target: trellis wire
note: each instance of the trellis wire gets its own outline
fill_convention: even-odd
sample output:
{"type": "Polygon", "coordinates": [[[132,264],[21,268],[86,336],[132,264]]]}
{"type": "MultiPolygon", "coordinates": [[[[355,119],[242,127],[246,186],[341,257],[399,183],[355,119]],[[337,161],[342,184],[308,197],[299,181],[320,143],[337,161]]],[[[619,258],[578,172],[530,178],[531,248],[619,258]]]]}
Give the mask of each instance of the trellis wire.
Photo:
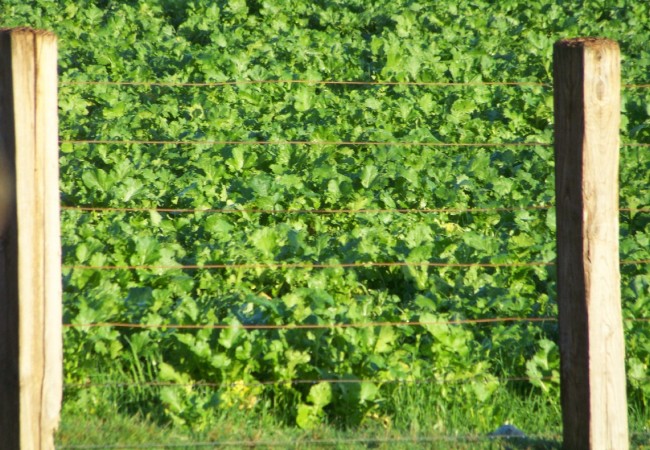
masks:
{"type": "MultiPolygon", "coordinates": [[[[110,207],[88,206],[70,206],[62,205],[61,209],[67,211],[90,212],[116,212],[120,213],[139,212],[150,212],[183,214],[216,213],[232,214],[236,213],[257,214],[318,214],[322,215],[333,214],[373,214],[396,213],[405,214],[409,213],[418,214],[424,214],[435,213],[446,214],[508,212],[548,210],[555,207],[550,205],[511,207],[469,208],[412,208],[374,209],[370,208],[354,209],[256,209],[244,208],[240,209],[232,208],[169,208],[147,207],[110,207]]],[[[650,208],[630,208],[626,207],[618,209],[621,212],[650,213],[650,208]]]]}
{"type": "MultiPolygon", "coordinates": [[[[302,145],[375,146],[386,145],[420,147],[493,147],[552,146],[552,143],[540,142],[476,143],[341,141],[307,141],[183,140],[95,140],[60,140],[61,144],[174,145],[302,145]]],[[[325,329],[362,327],[447,325],[517,322],[556,322],[557,318],[545,317],[534,317],[530,318],[510,317],[511,318],[470,319],[428,322],[374,322],[350,324],[239,325],[225,324],[175,324],[157,325],[121,323],[65,324],[68,328],[111,326],[135,328],[222,329],[235,327],[245,329],[325,329]]],[[[382,267],[411,266],[416,267],[507,267],[554,266],[551,262],[505,263],[447,263],[425,262],[357,262],[337,264],[309,263],[269,264],[218,264],[163,266],[100,266],[64,265],[63,268],[91,270],[148,269],[220,269],[285,268],[382,267]]],[[[233,85],[275,84],[367,85],[372,86],[526,86],[551,87],[549,83],[525,82],[470,82],[464,83],[418,82],[289,80],[245,80],[239,81],[204,83],[150,82],[62,82],[61,85],[99,85],[185,87],[209,87],[233,85]]],[[[204,213],[208,212],[231,213],[302,213],[325,214],[352,213],[452,213],[489,212],[511,212],[519,210],[543,210],[551,207],[544,205],[519,208],[473,208],[461,209],[447,208],[425,209],[335,209],[305,210],[205,209],[133,208],[62,207],[66,210],[116,212],[137,212],[152,211],[174,213],[204,213]]],[[[328,383],[373,383],[377,384],[400,383],[458,383],[480,378],[476,377],[447,380],[438,378],[415,380],[380,380],[336,379],[300,380],[219,383],[202,382],[185,384],[152,381],[139,383],[67,383],[65,388],[110,387],[162,387],[166,386],[185,387],[265,386],[328,383]]],[[[305,442],[311,445],[369,444],[386,443],[429,443],[438,441],[459,442],[464,441],[471,442],[497,439],[492,436],[477,437],[468,435],[412,438],[309,439],[305,442]]],[[[71,445],[59,447],[74,449],[112,448],[152,448],[226,446],[292,446],[297,442],[243,440],[170,444],[102,445],[71,445]]],[[[498,378],[499,382],[522,381],[534,381],[528,377],[498,378]]],[[[622,261],[621,264],[647,264],[650,260],[622,261]]],[[[650,144],[640,143],[623,143],[627,147],[646,147],[650,144]]],[[[648,209],[621,208],[621,211],[648,212],[648,209]]],[[[626,85],[627,88],[646,88],[650,85],[626,85]]],[[[553,380],[551,376],[534,380],[553,380]]],[[[638,318],[631,321],[646,321],[650,319],[638,318]]]]}
{"type": "MultiPolygon", "coordinates": [[[[326,446],[344,444],[352,445],[357,444],[365,444],[367,448],[383,444],[430,444],[438,442],[474,443],[500,441],[512,441],[513,445],[523,445],[532,443],[536,445],[544,444],[544,449],[548,443],[558,444],[562,436],[558,434],[547,434],[545,435],[529,435],[525,436],[505,435],[454,435],[426,436],[403,438],[395,437],[350,438],[336,439],[298,439],[290,441],[258,440],[235,440],[203,442],[158,443],[118,444],[98,445],[90,444],[73,444],[57,446],[58,449],[75,449],[82,450],[105,449],[142,449],[192,447],[249,447],[253,448],[264,447],[297,448],[301,445],[311,445],[326,446]]],[[[649,433],[636,432],[629,435],[634,438],[639,439],[650,437],[649,433]]]]}
{"type": "MultiPolygon", "coordinates": [[[[96,139],[78,140],[60,139],[59,144],[83,145],[107,144],[122,145],[185,145],[192,146],[211,145],[215,146],[226,145],[272,146],[277,145],[306,146],[392,146],[415,147],[458,147],[462,148],[477,147],[551,147],[554,143],[546,142],[504,142],[500,143],[490,142],[454,143],[440,142],[387,141],[302,141],[280,140],[276,141],[226,140],[112,140],[96,139]]],[[[619,147],[650,147],[650,143],[621,143],[619,147]]]]}
{"type": "MultiPolygon", "coordinates": [[[[540,210],[546,210],[552,207],[548,205],[539,205],[541,206],[504,207],[482,208],[412,208],[374,209],[370,208],[356,209],[252,209],[244,208],[240,209],[230,208],[216,208],[200,209],[184,208],[176,209],[172,208],[140,207],[124,207],[126,208],[112,207],[76,206],[61,206],[61,209],[68,211],[101,212],[148,212],[171,213],[221,213],[274,214],[367,214],[394,213],[437,213],[448,214],[471,213],[494,212],[508,212],[540,210]]],[[[633,210],[637,212],[643,211],[639,209],[633,210]]]]}
{"type": "Polygon", "coordinates": [[[621,87],[625,88],[634,89],[646,89],[650,88],[650,84],[625,84],[621,87]]]}
{"type": "Polygon", "coordinates": [[[352,85],[383,86],[425,86],[446,87],[499,86],[517,86],[524,87],[528,86],[539,87],[552,87],[551,83],[533,82],[484,82],[480,81],[470,82],[443,82],[391,81],[334,80],[277,79],[279,80],[242,80],[207,82],[191,82],[137,81],[112,81],[108,80],[100,81],[61,81],[59,84],[63,86],[103,85],[108,86],[145,86],[168,87],[212,87],[246,85],[275,84],[299,84],[322,85],[352,85]]]}
{"type": "Polygon", "coordinates": [[[538,142],[512,142],[498,143],[494,142],[464,143],[429,142],[399,141],[317,141],[295,140],[263,140],[257,141],[245,140],[126,140],[85,139],[75,140],[61,139],[59,143],[64,144],[104,144],[127,145],[232,145],[282,145],[305,146],[386,146],[429,147],[499,147],[552,146],[552,143],[538,142]]]}
{"type": "Polygon", "coordinates": [[[459,268],[482,267],[496,268],[503,267],[521,267],[554,266],[554,262],[521,262],[499,263],[456,263],[428,262],[363,262],[341,263],[263,263],[219,264],[163,265],[63,265],[63,269],[92,270],[190,270],[209,269],[293,269],[297,268],[312,269],[345,268],[390,267],[454,267],[459,268]]]}
{"type": "MultiPolygon", "coordinates": [[[[199,270],[222,269],[313,269],[346,268],[391,267],[435,267],[470,268],[474,267],[493,268],[518,267],[545,267],[555,266],[554,262],[535,261],[531,262],[483,263],[410,262],[364,262],[342,263],[257,263],[225,264],[159,265],[61,265],[64,269],[87,270],[199,270]]],[[[626,260],[620,261],[620,265],[642,265],[650,263],[650,258],[640,260],[626,260]]]]}
{"type": "Polygon", "coordinates": [[[435,377],[430,378],[412,379],[407,378],[382,380],[333,378],[280,380],[245,382],[241,381],[219,382],[203,382],[185,383],[162,381],[120,382],[101,382],[65,383],[64,387],[81,389],[94,387],[103,388],[142,388],[171,387],[187,388],[192,387],[196,388],[205,387],[209,388],[242,387],[253,388],[257,387],[291,385],[313,385],[322,383],[333,384],[361,384],[365,383],[380,384],[452,384],[489,379],[503,383],[512,382],[529,382],[534,380],[545,381],[553,381],[555,377],[549,376],[536,378],[526,377],[495,377],[488,373],[465,377],[461,377],[448,379],[435,377]]]}
{"type": "Polygon", "coordinates": [[[325,329],[348,328],[389,327],[444,325],[465,325],[509,322],[556,322],[557,318],[551,317],[507,317],[503,318],[461,319],[456,320],[434,321],[373,322],[353,323],[313,324],[292,324],[280,325],[258,324],[153,324],[106,322],[74,324],[70,323],[62,326],[72,328],[109,327],[155,329],[165,328],[176,329],[230,329],[234,328],[251,330],[260,329],[282,330],[303,329],[325,329]]]}
{"type": "MultiPolygon", "coordinates": [[[[380,327],[421,327],[439,325],[468,325],[524,322],[533,323],[557,322],[557,318],[553,317],[501,317],[497,318],[467,319],[448,320],[444,321],[380,322],[341,323],[319,324],[200,324],[176,324],[172,323],[152,324],[117,322],[71,323],[62,324],[64,328],[93,328],[104,327],[146,329],[232,329],[255,330],[302,330],[325,329],[363,328],[380,327]]],[[[650,322],[650,318],[642,317],[624,318],[624,322],[650,322]]]]}
{"type": "Polygon", "coordinates": [[[176,448],[181,447],[245,447],[256,448],[261,447],[284,448],[298,448],[302,445],[313,445],[322,446],[363,444],[368,448],[383,444],[431,444],[436,442],[477,443],[485,441],[489,442],[502,440],[522,443],[539,442],[557,442],[562,437],[558,435],[541,435],[524,437],[511,435],[498,436],[494,435],[459,435],[453,436],[441,435],[437,436],[409,437],[407,438],[393,437],[349,438],[336,438],[328,439],[320,438],[298,439],[290,441],[270,440],[235,440],[203,442],[192,442],[167,444],[163,443],[121,444],[97,445],[76,444],[57,446],[58,449],[77,449],[81,450],[102,449],[176,448]]]}
{"type": "MultiPolygon", "coordinates": [[[[73,80],[58,82],[62,86],[91,86],[95,85],[114,86],[145,86],[168,87],[211,87],[245,85],[266,84],[298,84],[321,85],[357,85],[380,86],[406,86],[459,87],[494,86],[544,87],[551,88],[553,83],[536,82],[532,81],[528,82],[488,82],[481,81],[459,82],[440,82],[396,81],[330,80],[280,79],[276,80],[242,80],[207,82],[139,81],[112,81],[108,80],[96,81],[77,81],[73,80]]],[[[633,89],[645,89],[650,88],[650,84],[623,84],[622,88],[633,89]]]]}

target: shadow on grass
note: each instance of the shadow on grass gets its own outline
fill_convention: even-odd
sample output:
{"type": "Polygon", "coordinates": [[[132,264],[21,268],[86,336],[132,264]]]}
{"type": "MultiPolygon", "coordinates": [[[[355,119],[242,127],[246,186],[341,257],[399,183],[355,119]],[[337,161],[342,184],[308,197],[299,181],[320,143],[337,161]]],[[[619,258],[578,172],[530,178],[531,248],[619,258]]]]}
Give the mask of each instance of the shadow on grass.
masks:
{"type": "Polygon", "coordinates": [[[562,444],[558,441],[541,438],[521,437],[495,437],[490,439],[492,443],[499,446],[498,448],[505,450],[558,450],[562,449],[562,444]]]}

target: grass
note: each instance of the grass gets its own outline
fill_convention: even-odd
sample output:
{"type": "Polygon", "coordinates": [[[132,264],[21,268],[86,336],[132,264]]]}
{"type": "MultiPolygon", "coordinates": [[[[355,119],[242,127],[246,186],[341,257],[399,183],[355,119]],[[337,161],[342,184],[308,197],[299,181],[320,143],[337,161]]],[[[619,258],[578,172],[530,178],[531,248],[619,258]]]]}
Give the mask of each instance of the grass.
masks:
{"type": "MultiPolygon", "coordinates": [[[[109,419],[70,417],[64,418],[57,440],[57,449],[91,448],[148,449],[175,448],[180,449],[192,449],[210,447],[249,448],[279,448],[314,449],[318,448],[351,449],[373,448],[380,449],[434,448],[438,449],[490,449],[503,448],[502,442],[510,442],[514,444],[515,440],[496,440],[483,435],[444,435],[429,433],[410,434],[397,431],[367,428],[352,432],[326,427],[306,432],[294,428],[276,427],[269,427],[253,432],[244,432],[249,422],[241,423],[234,420],[210,431],[200,433],[182,432],[173,428],[154,425],[140,418],[130,418],[118,415],[109,419]]],[[[560,448],[556,440],[526,439],[517,441],[518,448],[551,449],[560,448]]]]}
{"type": "Polygon", "coordinates": [[[294,426],[287,420],[281,421],[277,411],[261,408],[251,411],[232,410],[223,412],[217,423],[203,430],[193,430],[189,427],[155,422],[140,415],[134,417],[126,415],[117,410],[90,413],[68,406],[63,412],[62,421],[56,442],[59,449],[87,448],[146,448],[150,449],[169,448],[200,448],[213,447],[246,448],[360,449],[365,448],[388,449],[425,448],[442,449],[505,449],[504,442],[508,442],[511,448],[554,449],[559,447],[561,413],[540,395],[516,399],[504,389],[496,392],[484,405],[453,405],[429,396],[435,391],[436,386],[400,386],[386,402],[385,409],[398,412],[389,417],[380,410],[369,411],[360,426],[353,428],[324,423],[312,430],[306,431],[294,426]],[[488,433],[507,421],[514,424],[528,434],[540,438],[506,441],[489,437],[488,433]]]}
{"type": "MultiPolygon", "coordinates": [[[[242,448],[295,449],[404,449],[421,448],[446,450],[455,449],[561,449],[561,412],[549,394],[536,393],[525,396],[515,396],[504,388],[497,391],[482,405],[453,405],[429,396],[435,391],[435,386],[417,386],[401,386],[386,402],[387,410],[398,411],[392,416],[383,415],[379,410],[369,412],[359,427],[346,427],[324,423],[312,430],[305,431],[280,418],[282,414],[269,408],[259,407],[250,411],[236,409],[226,410],[221,413],[217,422],[202,430],[194,430],[190,427],[156,421],[141,414],[131,416],[119,410],[117,406],[112,410],[90,411],[67,403],[56,439],[57,449],[153,449],[242,448]],[[511,423],[524,431],[529,438],[523,439],[490,438],[489,433],[505,423],[511,423]]],[[[631,449],[650,449],[650,416],[645,412],[646,408],[631,406],[630,411],[631,449]]]]}

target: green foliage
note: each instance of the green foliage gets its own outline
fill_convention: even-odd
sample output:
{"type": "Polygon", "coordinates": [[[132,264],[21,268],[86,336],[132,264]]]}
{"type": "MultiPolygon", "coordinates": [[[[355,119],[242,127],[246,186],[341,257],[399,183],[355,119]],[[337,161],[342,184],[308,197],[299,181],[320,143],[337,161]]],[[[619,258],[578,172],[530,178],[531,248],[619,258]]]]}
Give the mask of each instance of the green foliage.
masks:
{"type": "MultiPolygon", "coordinates": [[[[565,36],[602,35],[621,41],[625,83],[648,83],[650,12],[645,2],[588,0],[563,2],[477,1],[470,2],[270,1],[103,1],[1,0],[0,19],[4,27],[25,25],[55,30],[60,39],[60,133],[62,140],[319,141],[320,145],[226,145],[62,144],[61,149],[61,194],[63,205],[152,208],[150,212],[62,212],[64,265],[153,265],[166,266],[257,263],[444,262],[552,262],[555,257],[555,210],[498,212],[318,214],[260,213],[250,209],[268,210],[522,207],[554,203],[552,148],[531,144],[552,141],[552,93],[548,87],[488,86],[463,87],[291,84],[251,84],[213,87],[67,84],[88,81],[135,81],[208,82],[281,79],[452,82],[495,81],[551,82],[552,42],[565,36]],[[525,147],[443,147],[331,145],[332,141],[432,142],[531,142],[525,147]],[[232,210],[228,213],[166,213],[152,211],[155,207],[232,210]]],[[[422,386],[438,415],[454,404],[472,405],[477,417],[495,414],[493,399],[506,391],[518,398],[538,397],[558,408],[556,323],[443,325],[430,323],[470,318],[555,316],[555,272],[547,267],[443,268],[414,265],[408,267],[113,270],[64,269],[64,322],[74,324],[122,322],[150,325],[226,324],[226,329],[72,327],[65,330],[65,375],[67,384],[171,382],[180,386],[69,387],[64,402],[103,416],[116,404],[125,412],[198,429],[210,429],[224,413],[272,411],[280,421],[315,430],[325,422],[348,427],[398,416],[416,386],[422,386]],[[343,324],[374,322],[430,322],[421,326],[302,329],[248,329],[242,325],[343,324]],[[503,380],[530,376],[530,384],[503,380]]],[[[632,210],[621,215],[621,258],[649,259],[650,239],[649,215],[635,210],[650,206],[647,187],[650,153],[644,148],[623,147],[621,158],[621,205],[632,210]]],[[[629,392],[632,403],[647,409],[650,329],[644,322],[626,322],[629,392]]],[[[622,142],[650,142],[650,90],[625,89],[623,100],[622,142]]],[[[623,266],[622,279],[625,318],[646,317],[650,306],[648,264],[623,266]]]]}

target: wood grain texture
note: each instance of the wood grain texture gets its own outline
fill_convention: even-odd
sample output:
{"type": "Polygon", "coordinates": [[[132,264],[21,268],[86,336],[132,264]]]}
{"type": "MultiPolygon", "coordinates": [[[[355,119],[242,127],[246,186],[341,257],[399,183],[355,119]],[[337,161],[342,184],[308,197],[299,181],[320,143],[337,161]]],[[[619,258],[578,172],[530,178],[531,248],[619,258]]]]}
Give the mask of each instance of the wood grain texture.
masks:
{"type": "Polygon", "coordinates": [[[5,398],[9,402],[1,407],[4,418],[0,420],[0,434],[3,438],[1,449],[54,449],[54,432],[58,424],[62,390],[62,336],[60,242],[58,177],[57,43],[54,34],[28,29],[13,29],[0,31],[1,107],[0,145],[4,160],[8,161],[11,176],[10,199],[6,213],[8,226],[2,232],[2,255],[0,280],[2,292],[1,307],[11,312],[9,317],[3,318],[0,340],[7,342],[0,349],[0,359],[9,369],[2,378],[8,382],[0,387],[0,404],[5,398]]]}
{"type": "Polygon", "coordinates": [[[620,55],[617,43],[605,39],[584,38],[556,42],[554,51],[555,140],[558,267],[558,295],[561,361],[561,389],[565,448],[574,450],[589,449],[609,449],[624,450],[628,448],[627,412],[618,246],[618,179],[620,100],[620,55]]]}

